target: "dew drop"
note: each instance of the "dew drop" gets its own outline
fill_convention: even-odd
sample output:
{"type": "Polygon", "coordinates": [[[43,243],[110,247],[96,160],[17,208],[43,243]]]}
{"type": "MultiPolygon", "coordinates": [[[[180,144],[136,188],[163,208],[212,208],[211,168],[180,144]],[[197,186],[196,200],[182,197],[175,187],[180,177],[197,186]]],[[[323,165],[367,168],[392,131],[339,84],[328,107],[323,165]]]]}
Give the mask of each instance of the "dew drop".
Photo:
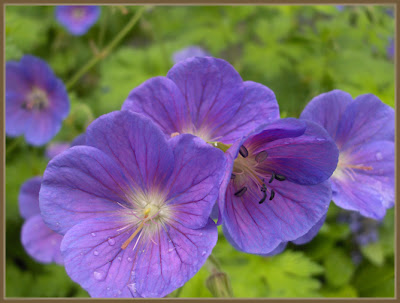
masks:
{"type": "Polygon", "coordinates": [[[201,236],[204,234],[202,233],[198,234],[201,236]]]}
{"type": "Polygon", "coordinates": [[[108,238],[108,240],[107,240],[109,245],[112,246],[115,244],[115,240],[112,238],[108,238]]]}
{"type": "Polygon", "coordinates": [[[132,260],[133,259],[129,257],[127,258],[128,262],[131,262],[132,260]]]}
{"type": "Polygon", "coordinates": [[[103,271],[94,271],[94,273],[93,274],[95,279],[99,281],[101,281],[105,279],[105,275],[103,271]]]}
{"type": "Polygon", "coordinates": [[[58,222],[56,222],[56,226],[59,226],[61,224],[58,222]]]}
{"type": "Polygon", "coordinates": [[[131,283],[133,284],[128,284],[127,286],[129,290],[132,294],[133,296],[136,292],[136,287],[135,283],[131,283]]]}
{"type": "Polygon", "coordinates": [[[175,248],[170,248],[168,251],[169,253],[173,251],[174,249],[175,248]]]}
{"type": "Polygon", "coordinates": [[[119,261],[123,260],[122,259],[121,256],[118,256],[117,259],[119,261]]]}
{"type": "Polygon", "coordinates": [[[95,233],[91,233],[92,237],[95,237],[97,235],[95,233]]]}
{"type": "Polygon", "coordinates": [[[203,251],[202,254],[202,256],[205,256],[206,255],[206,251],[203,251]]]}
{"type": "Polygon", "coordinates": [[[111,288],[109,287],[107,287],[108,292],[111,288]]]}
{"type": "Polygon", "coordinates": [[[98,254],[100,253],[96,250],[94,250],[93,254],[96,256],[100,255],[98,254]]]}
{"type": "Polygon", "coordinates": [[[383,159],[382,153],[381,152],[377,152],[379,153],[376,153],[376,159],[380,161],[381,160],[383,159]]]}

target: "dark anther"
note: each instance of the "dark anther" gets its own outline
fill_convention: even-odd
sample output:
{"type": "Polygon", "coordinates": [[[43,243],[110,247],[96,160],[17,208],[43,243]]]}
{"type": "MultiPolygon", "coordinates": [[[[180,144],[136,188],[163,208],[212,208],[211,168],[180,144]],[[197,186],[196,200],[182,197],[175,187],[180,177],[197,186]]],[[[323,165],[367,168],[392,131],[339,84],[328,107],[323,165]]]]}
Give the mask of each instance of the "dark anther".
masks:
{"type": "Polygon", "coordinates": [[[24,101],[24,103],[22,103],[21,108],[23,109],[27,109],[27,105],[24,101]]]}
{"type": "Polygon", "coordinates": [[[240,155],[244,158],[246,158],[248,155],[248,151],[244,145],[242,145],[239,150],[240,155]]]}
{"type": "Polygon", "coordinates": [[[256,155],[255,159],[257,163],[261,163],[262,162],[267,158],[268,154],[266,151],[262,151],[256,155]]]}
{"type": "Polygon", "coordinates": [[[244,194],[247,190],[247,187],[244,187],[242,188],[233,194],[237,197],[240,197],[244,195],[244,194]]]}
{"type": "Polygon", "coordinates": [[[265,184],[264,183],[261,189],[261,192],[263,192],[263,197],[259,202],[259,204],[261,204],[266,200],[267,196],[267,189],[265,184]]]}
{"type": "Polygon", "coordinates": [[[231,175],[231,179],[235,179],[236,175],[232,174],[231,175]]]}
{"type": "Polygon", "coordinates": [[[275,177],[275,179],[279,181],[283,181],[286,180],[286,177],[282,175],[276,174],[275,177]]]}
{"type": "Polygon", "coordinates": [[[272,173],[271,177],[269,181],[270,184],[274,179],[275,177],[275,173],[272,173]]]}
{"type": "Polygon", "coordinates": [[[272,188],[271,190],[271,194],[269,200],[272,200],[274,198],[275,194],[274,190],[272,188]]]}

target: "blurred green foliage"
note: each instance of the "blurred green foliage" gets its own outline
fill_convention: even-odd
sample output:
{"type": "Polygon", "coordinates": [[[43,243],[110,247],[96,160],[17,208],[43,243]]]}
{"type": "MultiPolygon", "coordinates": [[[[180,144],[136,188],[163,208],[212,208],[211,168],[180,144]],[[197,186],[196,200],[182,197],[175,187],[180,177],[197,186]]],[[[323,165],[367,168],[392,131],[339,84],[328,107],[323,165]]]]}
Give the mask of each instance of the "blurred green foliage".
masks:
{"type": "MultiPolygon", "coordinates": [[[[394,61],[387,56],[388,39],[394,37],[394,18],[387,14],[386,6],[350,6],[340,11],[334,6],[269,6],[150,7],[130,33],[113,52],[87,73],[69,92],[71,103],[71,115],[64,121],[62,129],[53,141],[70,141],[85,130],[86,126],[99,115],[119,109],[131,90],[149,78],[155,76],[165,76],[172,65],[172,54],[189,45],[199,45],[216,57],[225,59],[234,65],[244,79],[259,82],[269,87],[275,92],[283,116],[298,117],[305,105],[316,95],[335,89],[345,90],[354,97],[366,93],[372,93],[394,108],[394,61]]],[[[327,220],[317,237],[308,244],[301,246],[290,244],[282,254],[269,258],[237,252],[221,234],[213,253],[220,262],[222,270],[228,274],[235,297],[394,297],[394,211],[390,209],[379,231],[379,241],[362,248],[363,261],[357,266],[351,259],[351,252],[356,248],[349,227],[336,221],[340,209],[332,203],[329,210],[327,220]]],[[[66,82],[103,47],[115,37],[138,8],[103,6],[99,22],[85,35],[78,37],[69,35],[54,19],[54,6],[6,6],[6,60],[18,60],[23,54],[32,54],[47,60],[58,76],[66,82]]],[[[42,265],[32,260],[24,251],[19,241],[22,222],[18,210],[18,190],[26,179],[43,173],[48,161],[44,155],[45,148],[34,148],[26,145],[21,138],[13,139],[7,138],[6,179],[6,297],[88,297],[87,293],[69,279],[63,267],[55,265],[42,265]]],[[[190,281],[170,295],[184,297],[212,297],[204,283],[211,273],[203,267],[190,281]]]]}

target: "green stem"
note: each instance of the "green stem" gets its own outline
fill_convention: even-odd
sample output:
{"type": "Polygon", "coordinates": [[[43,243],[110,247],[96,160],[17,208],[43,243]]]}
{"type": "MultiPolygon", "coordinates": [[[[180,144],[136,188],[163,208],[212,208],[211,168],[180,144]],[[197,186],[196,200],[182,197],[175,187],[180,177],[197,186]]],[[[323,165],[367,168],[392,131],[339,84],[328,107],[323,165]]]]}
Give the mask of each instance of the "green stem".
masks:
{"type": "Polygon", "coordinates": [[[108,55],[113,49],[129,32],[139,20],[144,11],[148,7],[141,7],[125,26],[111,42],[101,51],[96,55],[79,70],[75,73],[73,77],[66,83],[67,90],[71,89],[78,80],[87,72],[101,60],[108,56],[108,55]]]}
{"type": "Polygon", "coordinates": [[[210,254],[210,255],[206,261],[205,265],[206,265],[207,270],[212,273],[213,273],[217,271],[222,271],[221,266],[219,262],[216,257],[212,254],[210,254]]]}
{"type": "Polygon", "coordinates": [[[175,294],[175,296],[173,297],[178,298],[179,297],[181,293],[184,286],[183,284],[183,286],[179,288],[175,294]]]}
{"type": "Polygon", "coordinates": [[[101,48],[103,45],[105,33],[106,26],[108,19],[108,9],[109,8],[105,9],[104,16],[101,24],[100,27],[98,39],[98,43],[97,44],[98,48],[101,48]]]}
{"type": "Polygon", "coordinates": [[[21,136],[17,138],[6,147],[6,157],[22,142],[24,137],[22,136],[21,136]]]}

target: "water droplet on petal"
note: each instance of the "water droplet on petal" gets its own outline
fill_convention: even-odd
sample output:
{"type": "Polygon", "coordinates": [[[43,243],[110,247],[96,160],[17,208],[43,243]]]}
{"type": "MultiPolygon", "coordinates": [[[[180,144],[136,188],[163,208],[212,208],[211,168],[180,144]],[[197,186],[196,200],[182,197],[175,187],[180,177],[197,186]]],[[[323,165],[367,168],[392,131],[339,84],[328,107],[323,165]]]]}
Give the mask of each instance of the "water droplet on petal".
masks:
{"type": "Polygon", "coordinates": [[[127,258],[128,262],[131,262],[132,260],[133,259],[129,257],[127,258]]]}
{"type": "Polygon", "coordinates": [[[61,224],[58,222],[56,222],[56,226],[59,226],[61,224]]]}
{"type": "Polygon", "coordinates": [[[206,255],[206,251],[203,251],[202,254],[202,256],[205,256],[206,255]]]}
{"type": "Polygon", "coordinates": [[[381,152],[377,152],[379,153],[376,153],[376,160],[380,161],[381,160],[383,159],[383,156],[381,152]]]}
{"type": "Polygon", "coordinates": [[[108,292],[111,288],[109,287],[107,287],[108,292]]]}
{"type": "Polygon", "coordinates": [[[91,234],[94,238],[96,235],[95,233],[91,233],[91,234]]]}
{"type": "Polygon", "coordinates": [[[118,256],[117,259],[119,261],[123,260],[122,259],[121,256],[118,256]]]}
{"type": "Polygon", "coordinates": [[[115,240],[113,238],[109,238],[108,240],[108,244],[111,246],[113,246],[115,244],[115,240]]]}
{"type": "Polygon", "coordinates": [[[94,271],[94,273],[93,274],[95,279],[99,281],[100,281],[104,280],[106,276],[105,275],[103,271],[94,271]]]}
{"type": "Polygon", "coordinates": [[[128,284],[127,286],[133,296],[136,292],[136,287],[135,283],[131,283],[133,284],[128,284]]]}
{"type": "Polygon", "coordinates": [[[170,248],[168,251],[169,253],[173,251],[174,249],[175,248],[170,248]]]}
{"type": "Polygon", "coordinates": [[[98,254],[100,253],[96,250],[94,250],[93,254],[96,256],[100,255],[98,254]]]}
{"type": "Polygon", "coordinates": [[[198,234],[201,236],[204,234],[202,233],[198,234]]]}

